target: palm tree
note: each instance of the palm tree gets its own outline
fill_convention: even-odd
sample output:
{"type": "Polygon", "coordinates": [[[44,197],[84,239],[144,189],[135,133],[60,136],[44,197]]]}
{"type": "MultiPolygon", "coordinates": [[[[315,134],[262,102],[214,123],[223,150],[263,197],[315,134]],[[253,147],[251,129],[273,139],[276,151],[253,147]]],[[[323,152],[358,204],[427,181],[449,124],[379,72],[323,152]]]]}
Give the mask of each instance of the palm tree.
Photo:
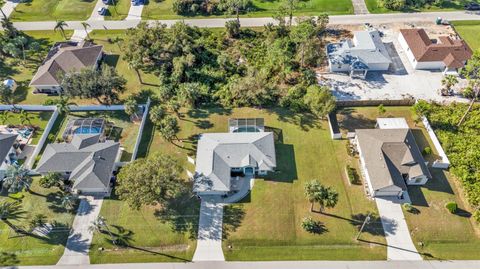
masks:
{"type": "Polygon", "coordinates": [[[311,181],[306,183],[304,189],[305,187],[305,194],[309,202],[311,203],[310,212],[313,212],[314,203],[317,201],[317,197],[319,196],[319,191],[321,187],[321,185],[317,180],[313,180],[311,181]]]}
{"type": "Polygon", "coordinates": [[[24,110],[21,110],[20,113],[19,118],[21,122],[22,125],[26,125],[24,124],[27,123],[31,125],[31,120],[32,118],[28,112],[24,110]]]}
{"type": "Polygon", "coordinates": [[[21,203],[17,201],[13,202],[10,202],[4,201],[0,203],[0,220],[2,221],[12,229],[12,230],[17,231],[19,230],[16,226],[9,221],[9,220],[13,220],[21,218],[24,213],[22,209],[21,203]]]}
{"type": "Polygon", "coordinates": [[[61,114],[69,114],[71,110],[70,111],[70,106],[76,106],[77,104],[73,102],[70,102],[68,97],[61,94],[58,100],[56,100],[55,104],[58,110],[61,114]]]}
{"type": "Polygon", "coordinates": [[[62,206],[68,210],[73,210],[78,199],[77,196],[71,193],[67,192],[61,192],[60,197],[60,202],[61,206],[62,206]]]}
{"type": "Polygon", "coordinates": [[[16,37],[14,40],[14,42],[20,45],[22,49],[23,60],[24,64],[26,60],[25,52],[25,48],[28,43],[28,39],[24,36],[21,35],[21,36],[16,37]]]}
{"type": "Polygon", "coordinates": [[[445,92],[442,92],[442,95],[449,95],[451,91],[451,89],[454,85],[458,83],[458,80],[456,76],[452,75],[446,75],[442,80],[441,82],[443,87],[445,87],[441,90],[445,89],[445,92]]]}
{"type": "Polygon", "coordinates": [[[91,39],[89,35],[89,33],[87,29],[88,28],[91,26],[86,22],[81,22],[81,24],[83,27],[86,33],[87,37],[89,40],[91,39]]]}
{"type": "Polygon", "coordinates": [[[54,28],[55,33],[57,30],[61,31],[61,33],[65,40],[67,40],[64,29],[66,27],[68,27],[68,25],[65,21],[61,20],[58,20],[56,23],[55,27],[54,28]]]}
{"type": "Polygon", "coordinates": [[[8,121],[8,120],[11,116],[10,111],[6,110],[4,111],[0,114],[0,123],[1,121],[2,125],[5,125],[8,121]]]}
{"type": "Polygon", "coordinates": [[[99,216],[93,221],[92,222],[90,227],[88,228],[90,232],[96,232],[103,233],[104,230],[102,229],[105,229],[109,235],[111,239],[113,244],[116,245],[116,240],[115,238],[109,229],[107,223],[106,224],[106,220],[103,216],[99,216]]]}
{"type": "Polygon", "coordinates": [[[9,193],[15,193],[23,191],[23,190],[30,191],[30,187],[31,185],[32,179],[30,175],[30,171],[22,166],[14,165],[10,165],[7,169],[5,174],[6,176],[3,181],[3,185],[9,193]]]}
{"type": "Polygon", "coordinates": [[[138,104],[135,98],[131,97],[127,99],[124,104],[125,110],[125,111],[130,117],[134,116],[136,120],[138,117],[137,113],[138,109],[138,104]]]}
{"type": "Polygon", "coordinates": [[[338,202],[338,192],[332,188],[330,187],[326,187],[322,186],[320,190],[318,199],[317,201],[320,205],[320,213],[323,213],[324,207],[331,208],[335,207],[338,202]]]}

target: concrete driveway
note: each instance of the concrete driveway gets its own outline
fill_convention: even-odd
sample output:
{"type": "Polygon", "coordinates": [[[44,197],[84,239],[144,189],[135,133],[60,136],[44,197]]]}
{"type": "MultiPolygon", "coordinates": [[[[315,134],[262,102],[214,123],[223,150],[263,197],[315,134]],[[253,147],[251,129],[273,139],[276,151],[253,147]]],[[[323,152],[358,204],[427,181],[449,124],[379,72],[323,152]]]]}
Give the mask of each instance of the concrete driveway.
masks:
{"type": "Polygon", "coordinates": [[[141,20],[142,13],[144,6],[145,5],[136,5],[138,6],[131,5],[129,11],[128,15],[126,19],[127,20],[141,20]]]}
{"type": "Polygon", "coordinates": [[[375,198],[385,235],[387,243],[387,260],[393,260],[404,261],[408,260],[413,261],[418,260],[422,260],[422,258],[418,252],[411,238],[410,233],[400,204],[411,201],[406,193],[403,201],[396,198],[375,198]]]}
{"type": "Polygon", "coordinates": [[[90,264],[89,255],[88,254],[93,237],[93,233],[88,230],[94,220],[98,217],[103,201],[103,197],[83,196],[80,199],[80,204],[72,226],[72,230],[68,238],[64,253],[57,264],[60,265],[75,265],[90,264]]]}
{"type": "Polygon", "coordinates": [[[108,6],[103,3],[102,0],[97,0],[96,6],[92,12],[91,16],[89,17],[88,21],[94,20],[99,21],[103,21],[105,17],[99,14],[98,15],[98,10],[102,7],[108,8],[108,6]]]}
{"type": "Polygon", "coordinates": [[[224,261],[225,259],[223,254],[222,245],[223,205],[220,196],[203,196],[201,204],[197,243],[197,247],[193,257],[193,261],[224,261]]]}

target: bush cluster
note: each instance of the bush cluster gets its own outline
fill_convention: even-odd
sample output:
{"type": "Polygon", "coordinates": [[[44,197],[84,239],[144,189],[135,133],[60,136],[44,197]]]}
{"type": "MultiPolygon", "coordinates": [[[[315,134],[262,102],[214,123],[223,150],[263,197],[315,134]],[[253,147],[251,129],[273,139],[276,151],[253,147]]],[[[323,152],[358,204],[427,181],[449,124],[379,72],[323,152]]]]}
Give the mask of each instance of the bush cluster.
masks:
{"type": "Polygon", "coordinates": [[[449,212],[453,214],[457,212],[458,206],[456,202],[447,202],[445,205],[445,207],[449,212]]]}

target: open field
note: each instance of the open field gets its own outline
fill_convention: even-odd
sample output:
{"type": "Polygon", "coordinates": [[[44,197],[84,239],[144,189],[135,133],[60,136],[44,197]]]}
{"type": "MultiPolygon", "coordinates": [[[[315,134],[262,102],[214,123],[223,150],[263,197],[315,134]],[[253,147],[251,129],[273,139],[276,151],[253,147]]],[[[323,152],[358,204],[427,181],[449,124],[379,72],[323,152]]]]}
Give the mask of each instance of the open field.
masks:
{"type": "Polygon", "coordinates": [[[447,11],[464,10],[464,5],[473,1],[469,0],[461,0],[443,1],[441,5],[426,5],[421,8],[412,8],[408,7],[402,10],[397,11],[391,10],[386,8],[381,5],[380,0],[364,0],[370,13],[385,13],[408,12],[428,12],[447,11]]]}
{"type": "MultiPolygon", "coordinates": [[[[17,82],[18,86],[16,90],[15,89],[16,102],[24,104],[41,104],[48,98],[46,95],[36,94],[38,95],[33,94],[33,89],[28,86],[28,85],[36,72],[38,67],[41,63],[51,47],[55,42],[62,41],[63,38],[60,32],[48,31],[26,31],[25,33],[32,39],[39,43],[41,47],[41,51],[36,57],[27,58],[25,63],[20,59],[16,59],[8,58],[4,61],[0,61],[0,78],[12,78],[17,82]]],[[[72,35],[73,31],[65,31],[66,36],[68,37],[72,35]]]]}
{"type": "MultiPolygon", "coordinates": [[[[23,235],[17,234],[10,229],[4,221],[0,222],[0,252],[7,252],[13,255],[15,262],[7,261],[7,264],[38,265],[56,264],[56,263],[63,253],[65,243],[69,233],[69,228],[73,221],[74,213],[68,212],[60,205],[57,188],[47,189],[40,187],[38,184],[39,177],[35,177],[33,181],[31,193],[25,192],[7,196],[5,193],[0,194],[0,201],[20,201],[22,207],[17,219],[10,219],[11,223],[16,226],[28,230],[30,221],[36,214],[44,214],[48,223],[52,223],[56,222],[56,228],[45,237],[41,237],[36,235],[23,235]]],[[[0,266],[4,264],[0,263],[0,266]]]]}
{"type": "Polygon", "coordinates": [[[472,50],[476,50],[480,49],[480,39],[478,38],[480,34],[480,22],[476,21],[455,21],[451,23],[454,25],[454,26],[459,35],[464,39],[471,48],[472,50]]]}
{"type": "MultiPolygon", "coordinates": [[[[311,1],[301,0],[298,8],[294,15],[297,16],[317,15],[324,12],[330,15],[347,14],[353,14],[353,7],[351,1],[347,0],[342,0],[338,1],[332,0],[309,0],[311,1]]],[[[164,1],[149,1],[143,11],[142,17],[145,19],[171,19],[188,18],[185,16],[177,15],[172,9],[173,0],[166,0],[164,1]]],[[[249,11],[241,15],[243,17],[269,17],[274,15],[278,10],[281,4],[279,0],[268,1],[256,0],[252,0],[253,4],[249,11]]],[[[205,16],[195,16],[195,18],[218,17],[225,17],[225,15],[220,13],[215,15],[205,16]]]]}
{"type": "MultiPolygon", "coordinates": [[[[224,228],[224,252],[228,260],[255,260],[336,259],[340,260],[361,259],[386,259],[386,248],[375,243],[384,244],[383,229],[378,221],[360,238],[374,243],[356,242],[355,237],[359,226],[368,212],[377,212],[374,203],[366,198],[360,185],[349,186],[343,171],[347,157],[344,141],[331,141],[325,122],[315,120],[307,115],[290,113],[283,109],[269,110],[262,110],[247,108],[228,110],[217,108],[192,110],[185,113],[180,121],[181,129],[178,136],[182,141],[166,142],[157,133],[150,139],[142,140],[141,149],[148,146],[149,150],[140,154],[159,152],[176,155],[184,167],[192,169],[187,163],[186,155],[195,156],[195,135],[205,132],[227,132],[228,118],[235,117],[260,117],[265,119],[266,126],[275,132],[278,139],[276,146],[278,167],[279,171],[264,179],[257,180],[252,193],[243,202],[225,209],[224,228]],[[340,194],[339,204],[333,209],[328,209],[326,214],[309,213],[310,205],[303,195],[304,183],[316,178],[326,185],[333,186],[340,194]],[[304,232],[300,226],[301,219],[306,216],[311,216],[325,225],[322,234],[315,235],[304,232]]],[[[145,133],[149,133],[153,129],[146,127],[145,133]]]]}
{"type": "Polygon", "coordinates": [[[11,16],[12,21],[33,21],[70,20],[85,20],[89,18],[97,1],[93,0],[35,0],[33,1],[25,1],[25,3],[20,3],[11,16]]]}
{"type": "MultiPolygon", "coordinates": [[[[413,240],[418,250],[425,259],[479,259],[478,250],[480,246],[480,239],[476,233],[469,218],[471,214],[466,211],[463,200],[453,176],[449,173],[438,169],[430,168],[433,177],[425,186],[409,186],[408,191],[414,207],[419,211],[415,213],[404,212],[413,240]],[[459,214],[451,214],[444,208],[445,202],[456,201],[461,209],[459,214]]],[[[434,151],[425,159],[431,163],[438,157],[434,147],[425,129],[421,123],[416,124],[413,120],[414,115],[409,107],[385,107],[387,112],[381,116],[376,107],[364,107],[360,108],[349,108],[339,111],[339,123],[342,128],[348,125],[351,132],[356,128],[374,128],[376,117],[405,117],[411,128],[418,145],[421,150],[428,146],[434,151]]]]}

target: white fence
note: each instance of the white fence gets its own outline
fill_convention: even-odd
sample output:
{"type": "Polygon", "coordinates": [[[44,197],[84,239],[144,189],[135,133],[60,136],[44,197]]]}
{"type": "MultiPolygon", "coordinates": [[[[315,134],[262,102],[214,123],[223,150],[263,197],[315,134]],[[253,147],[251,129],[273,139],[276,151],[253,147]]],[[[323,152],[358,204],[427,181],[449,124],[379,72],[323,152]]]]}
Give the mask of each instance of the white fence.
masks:
{"type": "Polygon", "coordinates": [[[55,106],[54,108],[53,106],[53,113],[46,126],[41,137],[38,142],[33,153],[32,154],[29,159],[25,166],[29,169],[33,169],[33,166],[38,155],[42,149],[44,144],[46,141],[55,122],[58,117],[59,113],[55,106]]]}
{"type": "Polygon", "coordinates": [[[433,164],[432,163],[432,167],[436,168],[447,169],[449,168],[450,164],[449,160],[442,147],[428,120],[425,116],[422,116],[422,121],[430,137],[439,156],[440,156],[440,160],[435,160],[433,164]]]}
{"type": "Polygon", "coordinates": [[[149,109],[151,102],[150,98],[148,98],[147,102],[145,105],[145,106],[142,118],[142,122],[141,122],[139,131],[137,137],[135,145],[133,151],[131,159],[131,161],[134,161],[136,159],[138,152],[139,145],[140,145],[143,132],[148,116],[149,109]]]}
{"type": "Polygon", "coordinates": [[[342,135],[339,131],[335,131],[338,130],[338,124],[336,121],[336,119],[333,123],[331,117],[336,117],[336,112],[333,112],[328,115],[327,116],[329,127],[329,129],[331,136],[332,139],[337,140],[342,139],[342,135]],[[334,126],[331,124],[335,124],[337,125],[334,131],[334,126]]]}

